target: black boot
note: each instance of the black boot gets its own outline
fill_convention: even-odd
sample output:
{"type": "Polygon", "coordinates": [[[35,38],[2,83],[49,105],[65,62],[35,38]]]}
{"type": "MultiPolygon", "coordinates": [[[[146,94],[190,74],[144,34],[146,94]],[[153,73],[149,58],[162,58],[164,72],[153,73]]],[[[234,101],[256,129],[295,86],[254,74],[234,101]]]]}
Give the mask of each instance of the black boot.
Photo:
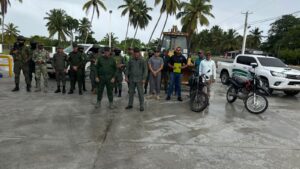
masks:
{"type": "Polygon", "coordinates": [[[74,93],[73,90],[71,90],[67,93],[69,94],[73,94],[74,93]]]}
{"type": "Polygon", "coordinates": [[[80,90],[79,93],[79,95],[83,95],[82,90],[80,90]]]}
{"type": "Polygon", "coordinates": [[[13,92],[19,91],[19,84],[17,83],[16,82],[15,87],[12,91],[13,92]]]}
{"type": "Polygon", "coordinates": [[[122,91],[120,89],[119,92],[118,97],[122,97],[121,96],[122,91]]]}
{"type": "Polygon", "coordinates": [[[27,84],[26,88],[27,92],[28,92],[32,91],[30,90],[31,88],[31,86],[27,84]]]}
{"type": "Polygon", "coordinates": [[[147,89],[145,89],[144,94],[147,94],[147,89]]]}
{"type": "Polygon", "coordinates": [[[64,85],[63,87],[62,92],[64,95],[66,93],[66,89],[64,85]]]}
{"type": "Polygon", "coordinates": [[[57,86],[57,90],[53,93],[60,93],[61,92],[60,87],[61,86],[57,86]]]}
{"type": "Polygon", "coordinates": [[[116,96],[118,93],[117,88],[115,88],[115,92],[114,92],[116,96]]]}

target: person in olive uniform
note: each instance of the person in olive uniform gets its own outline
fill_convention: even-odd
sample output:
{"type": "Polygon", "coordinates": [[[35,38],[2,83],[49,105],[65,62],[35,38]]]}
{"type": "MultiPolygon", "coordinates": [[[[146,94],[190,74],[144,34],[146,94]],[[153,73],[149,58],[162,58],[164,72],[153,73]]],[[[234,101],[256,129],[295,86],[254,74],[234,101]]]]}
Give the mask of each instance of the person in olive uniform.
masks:
{"type": "Polygon", "coordinates": [[[135,89],[137,88],[139,97],[140,105],[140,111],[144,111],[144,98],[143,85],[145,82],[147,75],[147,70],[148,72],[147,66],[145,60],[141,58],[140,50],[137,48],[135,48],[134,51],[134,56],[129,62],[126,71],[126,81],[129,82],[129,102],[127,107],[125,108],[128,109],[132,109],[133,107],[133,102],[135,89]]]}
{"type": "Polygon", "coordinates": [[[88,58],[84,51],[84,47],[83,46],[79,46],[78,48],[79,52],[83,55],[82,56],[84,62],[81,68],[82,74],[82,83],[83,91],[88,91],[86,90],[85,79],[85,67],[88,60],[88,58]]]}
{"type": "Polygon", "coordinates": [[[122,88],[123,76],[123,72],[125,68],[125,60],[121,55],[121,51],[120,49],[116,49],[114,50],[115,54],[114,59],[115,59],[117,66],[117,71],[115,79],[115,94],[118,94],[118,97],[121,97],[122,93],[122,88]]]}
{"type": "Polygon", "coordinates": [[[69,55],[68,59],[68,63],[70,66],[71,85],[70,92],[69,90],[68,94],[73,94],[74,88],[75,90],[75,85],[76,81],[78,82],[79,94],[80,95],[82,95],[82,71],[81,69],[84,64],[84,61],[82,55],[78,50],[78,46],[77,44],[73,44],[73,50],[69,55]]]}
{"type": "Polygon", "coordinates": [[[95,95],[96,93],[96,86],[97,88],[96,83],[96,62],[97,60],[100,56],[101,55],[99,49],[100,47],[98,45],[94,45],[92,51],[93,49],[93,53],[90,55],[88,60],[90,61],[90,77],[92,89],[91,90],[95,95]]]}
{"type": "Polygon", "coordinates": [[[31,59],[30,50],[25,45],[25,38],[22,36],[18,36],[17,38],[17,42],[15,43],[13,48],[10,53],[13,57],[14,63],[15,84],[15,88],[12,91],[14,92],[19,91],[20,74],[22,69],[23,74],[25,77],[25,79],[27,86],[26,88],[28,92],[30,92],[31,84],[30,86],[29,69],[29,64],[31,59]]]}
{"type": "Polygon", "coordinates": [[[104,88],[106,87],[108,97],[109,101],[109,108],[112,109],[114,108],[113,103],[113,85],[115,81],[116,71],[117,73],[117,68],[115,60],[111,57],[110,53],[110,49],[109,47],[105,47],[104,50],[104,54],[103,56],[98,58],[97,60],[96,67],[96,82],[98,82],[97,97],[97,101],[96,108],[98,108],[100,107],[103,95],[104,88]]]}
{"type": "Polygon", "coordinates": [[[68,61],[68,57],[66,53],[64,53],[63,48],[62,46],[58,46],[57,49],[57,53],[54,54],[52,62],[53,68],[54,68],[56,73],[57,89],[55,92],[56,93],[60,93],[61,91],[61,82],[62,84],[62,93],[65,94],[66,92],[66,76],[68,61]]]}
{"type": "Polygon", "coordinates": [[[49,52],[44,49],[44,45],[42,44],[38,44],[38,49],[34,51],[33,56],[32,58],[35,63],[36,76],[37,80],[37,87],[36,92],[42,91],[41,90],[41,76],[43,76],[44,84],[44,92],[47,92],[48,86],[48,80],[47,65],[47,61],[49,58],[49,52]]]}
{"type": "MultiPolygon", "coordinates": [[[[37,42],[33,41],[31,41],[30,44],[30,52],[31,58],[29,64],[29,78],[32,85],[33,75],[34,74],[35,74],[35,64],[33,60],[32,59],[33,54],[34,52],[37,48],[37,42]]],[[[36,74],[35,77],[35,87],[37,87],[37,81],[36,74]]]]}

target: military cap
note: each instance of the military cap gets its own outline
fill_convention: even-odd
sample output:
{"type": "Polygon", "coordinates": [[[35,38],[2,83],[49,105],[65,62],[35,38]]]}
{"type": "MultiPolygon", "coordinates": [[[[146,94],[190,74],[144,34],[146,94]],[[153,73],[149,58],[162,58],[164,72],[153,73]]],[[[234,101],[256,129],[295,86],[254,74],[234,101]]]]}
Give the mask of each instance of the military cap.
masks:
{"type": "Polygon", "coordinates": [[[20,41],[25,41],[26,40],[25,37],[20,35],[20,36],[17,37],[17,40],[20,41]]]}
{"type": "Polygon", "coordinates": [[[110,51],[110,48],[108,47],[104,47],[104,51],[106,52],[110,51]]]}
{"type": "Polygon", "coordinates": [[[73,45],[73,48],[78,47],[78,44],[77,43],[73,43],[72,47],[73,45]]]}
{"type": "Polygon", "coordinates": [[[140,52],[140,49],[138,48],[134,48],[134,52],[136,53],[140,52]]]}
{"type": "Polygon", "coordinates": [[[155,53],[159,52],[158,53],[162,52],[158,49],[153,50],[155,51],[155,53]]]}
{"type": "Polygon", "coordinates": [[[57,48],[58,49],[63,49],[63,46],[62,45],[58,45],[57,48]]]}
{"type": "Polygon", "coordinates": [[[78,49],[84,49],[84,47],[82,46],[78,46],[78,49]]]}

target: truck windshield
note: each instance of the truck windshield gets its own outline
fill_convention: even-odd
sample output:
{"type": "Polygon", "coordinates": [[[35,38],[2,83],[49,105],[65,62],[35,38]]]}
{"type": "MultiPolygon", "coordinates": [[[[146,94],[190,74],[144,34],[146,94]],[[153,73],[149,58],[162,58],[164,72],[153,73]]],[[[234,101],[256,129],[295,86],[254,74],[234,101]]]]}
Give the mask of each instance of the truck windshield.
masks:
{"type": "Polygon", "coordinates": [[[280,59],[274,58],[266,58],[260,57],[262,58],[258,58],[258,59],[262,66],[269,67],[287,67],[280,59]]]}

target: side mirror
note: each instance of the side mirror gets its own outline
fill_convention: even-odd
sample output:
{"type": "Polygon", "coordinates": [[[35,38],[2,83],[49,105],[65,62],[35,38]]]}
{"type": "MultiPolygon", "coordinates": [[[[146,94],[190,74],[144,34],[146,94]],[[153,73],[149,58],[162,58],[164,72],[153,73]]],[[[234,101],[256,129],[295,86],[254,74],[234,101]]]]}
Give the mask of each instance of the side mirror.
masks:
{"type": "Polygon", "coordinates": [[[250,66],[251,64],[252,68],[254,68],[258,67],[258,64],[256,63],[251,63],[250,66]]]}

